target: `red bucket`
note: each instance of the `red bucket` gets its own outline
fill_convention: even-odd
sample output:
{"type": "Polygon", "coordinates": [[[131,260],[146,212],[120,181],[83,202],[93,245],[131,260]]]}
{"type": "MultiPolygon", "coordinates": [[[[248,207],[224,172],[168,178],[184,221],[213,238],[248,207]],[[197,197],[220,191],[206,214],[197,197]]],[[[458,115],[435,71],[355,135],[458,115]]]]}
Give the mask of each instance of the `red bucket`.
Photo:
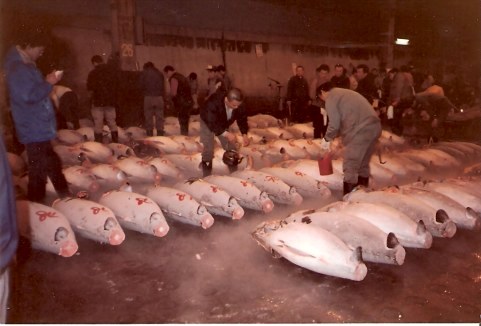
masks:
{"type": "Polygon", "coordinates": [[[333,174],[332,157],[330,152],[328,152],[322,157],[318,159],[319,172],[321,176],[325,175],[329,175],[333,174]]]}

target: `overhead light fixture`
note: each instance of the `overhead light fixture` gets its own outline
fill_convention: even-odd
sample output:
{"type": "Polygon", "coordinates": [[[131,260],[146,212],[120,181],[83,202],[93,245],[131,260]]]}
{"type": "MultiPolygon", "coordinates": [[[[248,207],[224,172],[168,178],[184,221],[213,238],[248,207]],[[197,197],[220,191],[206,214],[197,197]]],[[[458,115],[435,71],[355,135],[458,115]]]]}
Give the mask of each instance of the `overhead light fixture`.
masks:
{"type": "Polygon", "coordinates": [[[409,39],[407,39],[397,38],[395,42],[395,44],[400,45],[409,45],[409,39]]]}

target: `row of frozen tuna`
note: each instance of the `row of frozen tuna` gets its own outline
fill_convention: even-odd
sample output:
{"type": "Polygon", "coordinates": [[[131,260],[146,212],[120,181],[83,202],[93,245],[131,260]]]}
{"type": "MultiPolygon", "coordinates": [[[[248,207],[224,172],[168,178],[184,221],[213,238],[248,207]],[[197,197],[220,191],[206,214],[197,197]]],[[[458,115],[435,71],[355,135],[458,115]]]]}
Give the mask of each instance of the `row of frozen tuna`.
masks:
{"type": "MultiPolygon", "coordinates": [[[[273,116],[264,114],[259,114],[248,117],[249,135],[254,142],[262,140],[283,139],[312,138],[313,134],[312,123],[297,124],[286,126],[278,119],[273,116]]],[[[82,127],[76,130],[60,129],[57,134],[57,140],[61,143],[71,145],[77,144],[86,141],[94,141],[94,132],[92,127],[82,127]]],[[[118,127],[118,135],[120,143],[127,143],[133,140],[138,140],[146,138],[147,134],[145,129],[140,127],[132,126],[125,128],[118,127]]],[[[164,135],[176,137],[180,134],[180,127],[177,118],[173,117],[166,117],[164,126],[164,135]]],[[[190,117],[189,128],[189,136],[196,139],[200,133],[200,115],[194,115],[190,117]]],[[[111,138],[109,128],[104,126],[103,135],[105,139],[111,138]]],[[[236,123],[231,127],[233,131],[239,131],[236,123]]],[[[178,137],[179,140],[184,137],[178,137]]]]}
{"type": "MultiPolygon", "coordinates": [[[[109,163],[99,158],[104,157],[101,153],[112,156],[112,154],[102,150],[108,145],[90,142],[82,144],[86,146],[85,153],[89,154],[95,163],[79,165],[72,165],[64,168],[63,171],[74,193],[80,190],[95,192],[99,188],[106,190],[117,189],[127,181],[131,182],[156,183],[162,182],[167,184],[188,178],[203,176],[200,166],[201,154],[166,154],[159,157],[150,157],[142,158],[132,155],[109,163]]],[[[426,172],[459,170],[465,165],[478,159],[481,151],[479,145],[461,142],[444,142],[422,149],[411,149],[385,154],[381,157],[376,156],[371,159],[371,186],[377,188],[383,185],[395,184],[406,178],[414,180],[424,176],[426,172]]],[[[326,176],[320,176],[317,160],[309,159],[284,160],[280,159],[273,164],[254,168],[250,156],[246,156],[239,166],[239,170],[246,171],[254,169],[281,177],[287,183],[297,187],[301,194],[307,196],[313,196],[323,191],[327,188],[337,191],[342,189],[343,178],[342,159],[333,160],[334,174],[326,176]]],[[[224,175],[230,174],[228,168],[222,161],[223,150],[219,148],[215,152],[213,174],[224,175]]],[[[21,158],[9,153],[12,169],[17,176],[26,170],[25,164],[21,158]]],[[[27,179],[17,181],[25,188],[27,179]]],[[[53,193],[53,186],[49,183],[47,189],[53,193]]],[[[61,156],[65,160],[68,154],[61,156]]]]}
{"type": "Polygon", "coordinates": [[[343,197],[343,201],[338,201],[318,209],[298,211],[281,220],[270,221],[261,223],[252,234],[259,244],[276,257],[282,257],[300,266],[319,273],[359,281],[364,279],[367,274],[366,262],[402,265],[406,254],[405,248],[430,248],[434,237],[452,238],[458,228],[477,230],[481,229],[481,179],[477,177],[465,177],[436,181],[418,182],[398,187],[390,187],[380,190],[357,189],[343,197]]]}
{"type": "MultiPolygon", "coordinates": [[[[266,213],[272,212],[275,203],[289,205],[300,205],[304,199],[294,188],[285,183],[278,177],[257,171],[237,171],[231,176],[212,175],[203,179],[191,179],[176,183],[171,188],[155,185],[148,186],[143,193],[132,192],[131,189],[112,190],[104,193],[95,200],[76,198],[56,199],[51,206],[21,200],[17,201],[22,235],[30,239],[34,248],[56,253],[66,257],[73,255],[77,250],[75,233],[98,242],[114,245],[121,244],[125,238],[124,228],[160,237],[165,236],[170,229],[165,217],[185,223],[195,225],[206,229],[212,226],[214,222],[213,216],[223,216],[236,220],[241,219],[245,213],[244,208],[266,213]]],[[[330,196],[330,191],[326,188],[325,196],[330,196]]]]}

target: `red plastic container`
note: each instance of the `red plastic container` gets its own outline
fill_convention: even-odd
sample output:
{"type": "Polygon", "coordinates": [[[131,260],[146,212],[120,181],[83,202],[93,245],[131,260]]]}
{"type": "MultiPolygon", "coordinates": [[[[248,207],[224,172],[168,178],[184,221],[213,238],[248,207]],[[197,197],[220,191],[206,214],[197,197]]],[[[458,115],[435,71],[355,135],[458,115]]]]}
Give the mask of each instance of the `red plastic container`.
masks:
{"type": "Polygon", "coordinates": [[[320,175],[329,175],[333,174],[332,157],[331,153],[329,152],[322,157],[318,159],[318,161],[319,171],[320,175]]]}

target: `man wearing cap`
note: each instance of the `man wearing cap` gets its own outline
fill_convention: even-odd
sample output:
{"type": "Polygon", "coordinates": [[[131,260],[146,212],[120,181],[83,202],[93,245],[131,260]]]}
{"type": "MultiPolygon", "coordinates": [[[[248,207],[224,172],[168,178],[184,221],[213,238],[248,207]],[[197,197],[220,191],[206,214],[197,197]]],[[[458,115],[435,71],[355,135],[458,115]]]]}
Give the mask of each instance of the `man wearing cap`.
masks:
{"type": "Polygon", "coordinates": [[[217,75],[217,67],[216,67],[212,65],[208,65],[206,69],[208,73],[208,77],[207,81],[208,89],[207,97],[209,97],[216,92],[216,91],[219,86],[220,80],[217,75]]]}
{"type": "MultiPolygon", "coordinates": [[[[226,150],[236,150],[235,144],[236,136],[232,133],[228,131],[230,125],[236,120],[243,137],[243,142],[245,147],[249,144],[249,140],[247,136],[248,128],[246,107],[243,104],[243,95],[239,88],[233,88],[226,92],[219,91],[213,94],[206,102],[200,113],[200,141],[203,145],[202,160],[201,164],[204,177],[210,175],[212,171],[212,161],[214,154],[214,146],[215,144],[214,137],[217,136],[222,146],[226,150]]],[[[229,166],[230,172],[234,171],[236,167],[229,166]]]]}

